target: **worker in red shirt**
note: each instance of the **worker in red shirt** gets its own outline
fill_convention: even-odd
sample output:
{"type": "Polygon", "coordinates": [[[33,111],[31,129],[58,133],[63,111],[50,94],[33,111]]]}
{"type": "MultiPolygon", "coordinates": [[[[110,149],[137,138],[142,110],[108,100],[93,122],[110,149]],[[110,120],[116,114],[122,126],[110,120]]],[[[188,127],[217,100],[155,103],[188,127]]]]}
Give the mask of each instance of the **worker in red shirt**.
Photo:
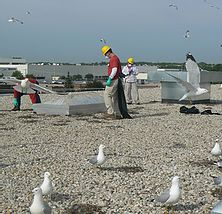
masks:
{"type": "Polygon", "coordinates": [[[105,57],[109,58],[108,75],[108,79],[106,83],[106,86],[104,94],[104,99],[107,110],[107,112],[105,115],[105,117],[110,118],[120,119],[122,118],[119,110],[118,103],[118,79],[121,73],[121,64],[119,59],[112,51],[111,47],[107,46],[103,46],[102,48],[102,52],[105,57]]]}
{"type": "MultiPolygon", "coordinates": [[[[14,102],[13,100],[14,108],[13,107],[12,111],[20,111],[21,99],[22,96],[26,94],[20,93],[22,92],[16,91],[14,88],[14,102]]],[[[35,93],[33,93],[29,94],[29,96],[31,100],[32,104],[39,103],[41,103],[41,101],[40,97],[38,93],[39,92],[35,90],[35,93]]],[[[29,76],[27,75],[26,77],[30,82],[35,84],[39,84],[37,80],[33,76],[29,76]]]]}

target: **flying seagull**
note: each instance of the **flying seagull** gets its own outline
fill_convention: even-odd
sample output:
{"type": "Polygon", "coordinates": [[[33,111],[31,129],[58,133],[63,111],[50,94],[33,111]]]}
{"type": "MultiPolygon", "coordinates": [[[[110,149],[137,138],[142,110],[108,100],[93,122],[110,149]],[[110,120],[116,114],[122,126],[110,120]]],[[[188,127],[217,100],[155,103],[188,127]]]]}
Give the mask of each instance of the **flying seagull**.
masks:
{"type": "Polygon", "coordinates": [[[21,24],[23,24],[25,23],[14,17],[11,17],[12,18],[8,19],[8,22],[17,22],[21,24]]]}
{"type": "Polygon", "coordinates": [[[187,30],[184,36],[185,39],[186,37],[186,39],[190,37],[190,32],[191,31],[187,30]]]}
{"type": "MultiPolygon", "coordinates": [[[[14,89],[19,92],[27,94],[34,94],[36,89],[37,91],[46,93],[61,94],[41,86],[37,84],[31,83],[28,78],[26,78],[22,80],[14,79],[0,79],[0,82],[4,82],[13,84],[16,86],[13,86],[14,89]]],[[[62,94],[64,93],[60,93],[62,94]]]]}
{"type": "Polygon", "coordinates": [[[173,7],[177,10],[178,10],[178,6],[174,4],[170,4],[169,7],[173,7]]]}
{"type": "Polygon", "coordinates": [[[165,190],[164,192],[160,194],[161,195],[154,200],[157,202],[159,202],[165,205],[166,205],[166,209],[166,213],[168,213],[168,208],[167,206],[172,205],[178,202],[180,198],[181,193],[180,186],[179,178],[178,176],[174,176],[172,180],[172,184],[170,188],[170,189],[165,190]]]}
{"type": "Polygon", "coordinates": [[[187,56],[187,60],[185,66],[186,66],[187,74],[187,81],[184,81],[168,73],[167,74],[175,79],[185,88],[187,93],[182,96],[179,100],[180,101],[181,101],[187,98],[191,100],[191,97],[199,96],[208,92],[208,90],[204,88],[200,88],[200,71],[195,59],[194,58],[191,54],[192,53],[188,53],[187,56]]]}
{"type": "Polygon", "coordinates": [[[30,11],[26,11],[27,16],[28,15],[31,15],[31,12],[30,11]]]}
{"type": "Polygon", "coordinates": [[[90,159],[89,160],[90,163],[94,165],[102,165],[106,160],[106,158],[104,154],[103,150],[105,147],[105,146],[101,144],[99,147],[99,150],[98,155],[95,156],[90,159]]]}
{"type": "Polygon", "coordinates": [[[108,42],[103,38],[101,38],[100,41],[101,42],[105,44],[108,42]]]}

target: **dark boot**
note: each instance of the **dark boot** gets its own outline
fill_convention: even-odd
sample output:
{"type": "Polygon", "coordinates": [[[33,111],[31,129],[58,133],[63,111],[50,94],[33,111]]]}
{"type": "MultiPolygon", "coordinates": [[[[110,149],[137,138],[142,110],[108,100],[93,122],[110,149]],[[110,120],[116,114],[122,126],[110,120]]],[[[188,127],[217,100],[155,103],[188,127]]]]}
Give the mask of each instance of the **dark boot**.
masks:
{"type": "Polygon", "coordinates": [[[20,111],[20,108],[16,106],[14,106],[14,108],[10,111],[20,111]]]}

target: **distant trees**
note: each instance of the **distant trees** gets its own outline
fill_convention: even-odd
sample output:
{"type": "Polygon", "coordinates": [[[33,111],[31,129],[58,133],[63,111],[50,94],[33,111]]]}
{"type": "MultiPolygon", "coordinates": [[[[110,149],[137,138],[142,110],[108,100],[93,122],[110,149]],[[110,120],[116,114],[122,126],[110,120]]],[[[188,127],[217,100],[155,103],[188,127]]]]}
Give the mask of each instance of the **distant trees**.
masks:
{"type": "Polygon", "coordinates": [[[86,73],[85,78],[87,81],[92,81],[94,76],[92,75],[94,74],[87,74],[86,73]]]}
{"type": "Polygon", "coordinates": [[[72,79],[75,81],[79,81],[83,79],[82,75],[78,74],[77,75],[73,75],[72,79]]]}
{"type": "Polygon", "coordinates": [[[93,80],[92,82],[87,82],[87,83],[86,87],[89,88],[104,88],[104,86],[102,82],[97,80],[93,80]]]}
{"type": "Polygon", "coordinates": [[[70,76],[69,71],[68,74],[66,78],[65,79],[65,84],[64,84],[66,88],[73,88],[73,84],[72,79],[70,76]]]}
{"type": "Polygon", "coordinates": [[[198,62],[199,67],[204,70],[211,71],[222,71],[222,64],[207,64],[203,62],[199,63],[198,62]]]}
{"type": "Polygon", "coordinates": [[[17,79],[23,79],[23,75],[20,71],[16,70],[12,73],[11,77],[15,77],[17,79]]]}

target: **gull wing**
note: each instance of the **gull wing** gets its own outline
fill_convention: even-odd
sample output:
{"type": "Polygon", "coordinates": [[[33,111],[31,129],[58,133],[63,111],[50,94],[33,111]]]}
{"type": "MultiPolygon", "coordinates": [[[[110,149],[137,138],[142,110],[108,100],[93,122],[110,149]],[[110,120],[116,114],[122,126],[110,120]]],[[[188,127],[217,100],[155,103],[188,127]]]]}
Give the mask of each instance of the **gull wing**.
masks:
{"type": "Polygon", "coordinates": [[[174,76],[166,72],[167,74],[177,80],[187,91],[187,92],[192,91],[197,91],[197,88],[196,88],[191,84],[188,82],[181,80],[181,79],[174,76]]]}
{"type": "Polygon", "coordinates": [[[215,177],[213,178],[215,186],[216,185],[218,185],[222,183],[222,176],[217,176],[219,177],[215,177]]]}
{"type": "Polygon", "coordinates": [[[94,165],[97,164],[97,156],[95,156],[90,159],[89,160],[90,163],[94,165]]]}
{"type": "Polygon", "coordinates": [[[44,208],[42,210],[44,214],[51,214],[52,213],[52,209],[48,204],[47,202],[43,202],[44,204],[44,208]]]}
{"type": "Polygon", "coordinates": [[[193,58],[188,58],[185,64],[185,65],[187,72],[187,82],[188,82],[194,86],[195,88],[199,88],[200,86],[200,70],[196,62],[191,59],[193,58]]]}
{"type": "Polygon", "coordinates": [[[35,90],[42,92],[50,93],[57,94],[57,92],[51,90],[36,84],[32,83],[30,83],[30,87],[35,90]]]}
{"type": "Polygon", "coordinates": [[[170,192],[168,189],[166,190],[162,193],[161,194],[160,196],[156,198],[157,203],[158,202],[165,203],[170,197],[170,192]]]}
{"type": "Polygon", "coordinates": [[[15,79],[0,79],[0,83],[1,82],[11,83],[15,85],[21,83],[21,80],[15,79]]]}
{"type": "Polygon", "coordinates": [[[17,91],[21,93],[30,94],[36,93],[35,92],[32,88],[28,87],[30,88],[22,88],[21,85],[17,85],[12,87],[17,91]]]}

